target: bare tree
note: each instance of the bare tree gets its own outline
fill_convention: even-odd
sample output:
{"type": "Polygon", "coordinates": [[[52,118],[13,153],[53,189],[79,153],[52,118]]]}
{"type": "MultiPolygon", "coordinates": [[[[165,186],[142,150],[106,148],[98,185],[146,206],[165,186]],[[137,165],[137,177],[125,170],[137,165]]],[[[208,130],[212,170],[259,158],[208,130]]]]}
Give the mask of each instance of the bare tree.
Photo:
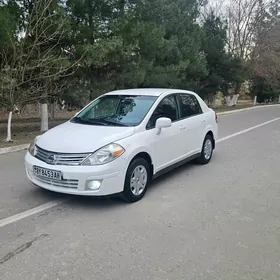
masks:
{"type": "MultiPolygon", "coordinates": [[[[232,0],[227,10],[228,26],[228,52],[235,57],[241,61],[245,65],[250,58],[254,49],[255,44],[255,40],[259,27],[259,25],[264,14],[265,4],[263,0],[232,0]]],[[[233,97],[226,102],[230,105],[236,105],[240,92],[241,87],[241,83],[239,82],[235,84],[233,97]]]]}
{"type": "Polygon", "coordinates": [[[280,79],[280,1],[275,0],[270,2],[270,5],[266,11],[265,15],[259,27],[258,34],[256,41],[256,45],[254,50],[254,54],[251,61],[251,66],[254,74],[258,76],[263,78],[271,83],[278,83],[279,85],[280,79]]]}
{"type": "MultiPolygon", "coordinates": [[[[215,0],[210,0],[204,9],[203,13],[207,14],[213,11],[219,16],[227,21],[227,52],[233,57],[239,61],[245,66],[251,58],[255,45],[255,43],[261,20],[264,15],[265,8],[267,4],[265,0],[228,0],[223,1],[215,0]]],[[[241,82],[236,82],[233,89],[232,97],[228,96],[224,97],[228,106],[236,105],[238,100],[241,88],[241,82]]]]}
{"type": "MultiPolygon", "coordinates": [[[[240,61],[242,66],[246,64],[252,52],[254,44],[254,39],[259,22],[259,19],[262,13],[263,0],[227,0],[223,1],[217,0],[209,0],[208,3],[201,8],[201,17],[205,19],[209,14],[213,13],[227,22],[227,41],[226,50],[236,61],[240,61]]],[[[233,95],[229,92],[225,92],[225,101],[228,106],[236,105],[238,100],[241,87],[240,81],[235,83],[229,87],[233,87],[233,95]]]]}
{"type": "Polygon", "coordinates": [[[252,61],[252,65],[254,73],[259,76],[273,83],[278,82],[279,84],[280,78],[280,20],[277,24],[270,29],[262,32],[261,37],[255,49],[254,58],[252,61]]]}
{"type": "Polygon", "coordinates": [[[26,18],[23,23],[21,36],[14,34],[10,35],[10,42],[9,47],[0,48],[0,104],[5,107],[9,112],[7,135],[6,141],[11,141],[11,126],[12,114],[15,107],[24,105],[39,100],[41,101],[41,131],[46,131],[48,128],[48,108],[47,106],[48,92],[57,93],[60,89],[58,82],[73,74],[75,68],[79,63],[73,59],[71,50],[67,49],[63,43],[63,37],[67,31],[67,19],[59,17],[58,13],[50,7],[54,1],[50,0],[38,1],[33,2],[32,7],[27,13],[26,18]]]}
{"type": "Polygon", "coordinates": [[[264,13],[264,5],[263,0],[232,0],[229,5],[227,9],[228,27],[228,51],[233,55],[245,61],[249,59],[253,49],[255,36],[264,13]]]}

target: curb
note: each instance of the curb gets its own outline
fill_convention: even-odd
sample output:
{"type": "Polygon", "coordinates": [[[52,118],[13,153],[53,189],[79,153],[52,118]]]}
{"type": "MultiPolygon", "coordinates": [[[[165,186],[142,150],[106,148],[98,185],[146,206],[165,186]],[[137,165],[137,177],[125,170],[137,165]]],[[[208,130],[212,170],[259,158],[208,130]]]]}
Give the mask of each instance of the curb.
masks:
{"type": "Polygon", "coordinates": [[[20,145],[4,148],[0,148],[0,155],[3,154],[14,152],[16,152],[28,149],[29,145],[30,144],[22,144],[24,145],[20,145]]]}
{"type": "Polygon", "coordinates": [[[275,107],[280,106],[280,104],[274,104],[270,105],[266,105],[254,106],[242,109],[239,109],[233,110],[217,113],[217,115],[225,115],[241,112],[246,111],[253,110],[261,108],[275,107]]]}
{"type": "MultiPolygon", "coordinates": [[[[234,110],[217,113],[217,115],[225,115],[232,114],[240,112],[252,110],[260,108],[269,107],[273,107],[280,106],[280,104],[275,104],[271,105],[264,105],[252,107],[241,109],[234,110]]],[[[13,152],[18,152],[23,150],[27,150],[30,144],[22,144],[24,145],[20,145],[4,148],[0,148],[0,155],[13,152]]]]}

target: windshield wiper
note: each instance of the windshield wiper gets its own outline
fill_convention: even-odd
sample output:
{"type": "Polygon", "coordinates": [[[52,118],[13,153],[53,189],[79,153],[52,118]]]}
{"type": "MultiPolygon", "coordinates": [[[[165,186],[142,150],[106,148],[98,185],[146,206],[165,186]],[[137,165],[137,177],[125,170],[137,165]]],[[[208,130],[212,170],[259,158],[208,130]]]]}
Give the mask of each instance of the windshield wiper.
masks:
{"type": "Polygon", "coordinates": [[[100,125],[105,126],[112,125],[116,126],[127,127],[128,125],[106,118],[98,118],[88,119],[84,119],[80,117],[76,117],[72,120],[76,123],[86,124],[91,125],[100,125]]]}
{"type": "Polygon", "coordinates": [[[107,118],[105,119],[101,119],[106,122],[108,123],[106,124],[109,124],[117,126],[127,127],[129,125],[123,124],[125,123],[121,123],[117,121],[115,121],[107,118]]]}
{"type": "Polygon", "coordinates": [[[84,119],[80,117],[76,117],[73,119],[75,123],[85,124],[92,125],[99,125],[106,126],[109,125],[105,122],[99,121],[101,120],[93,119],[84,119]]]}

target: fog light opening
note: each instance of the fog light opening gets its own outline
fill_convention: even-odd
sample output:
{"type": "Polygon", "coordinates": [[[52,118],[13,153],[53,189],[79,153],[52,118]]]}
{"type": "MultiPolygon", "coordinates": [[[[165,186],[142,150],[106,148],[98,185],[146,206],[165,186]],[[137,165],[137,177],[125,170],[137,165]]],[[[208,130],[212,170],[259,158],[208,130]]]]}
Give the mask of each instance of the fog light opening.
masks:
{"type": "Polygon", "coordinates": [[[97,180],[90,180],[92,181],[88,181],[87,184],[87,188],[91,190],[99,190],[101,186],[101,181],[97,180]]]}

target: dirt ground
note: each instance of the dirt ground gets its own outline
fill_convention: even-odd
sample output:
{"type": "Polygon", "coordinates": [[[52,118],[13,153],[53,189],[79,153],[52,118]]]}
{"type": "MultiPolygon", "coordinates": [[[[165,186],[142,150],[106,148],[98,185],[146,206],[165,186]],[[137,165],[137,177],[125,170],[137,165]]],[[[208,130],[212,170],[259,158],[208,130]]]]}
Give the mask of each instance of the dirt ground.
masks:
{"type": "MultiPolygon", "coordinates": [[[[13,142],[8,142],[10,143],[5,142],[7,134],[7,112],[0,112],[0,148],[2,148],[17,145],[30,143],[36,136],[40,134],[40,119],[37,112],[28,113],[20,114],[22,115],[13,114],[12,123],[12,136],[13,142]]],[[[59,110],[55,112],[55,120],[49,120],[49,128],[52,128],[70,119],[76,112],[72,112],[59,110]]]]}
{"type": "MultiPolygon", "coordinates": [[[[12,136],[13,142],[8,143],[4,141],[6,137],[7,133],[7,125],[6,120],[4,121],[0,120],[0,148],[29,143],[38,135],[40,134],[40,119],[20,119],[19,121],[15,119],[12,123],[12,136]]],[[[49,121],[49,128],[52,128],[68,120],[66,119],[61,119],[59,120],[49,121]]]]}
{"type": "MultiPolygon", "coordinates": [[[[8,142],[10,143],[5,142],[6,137],[7,133],[7,120],[6,115],[0,114],[0,148],[2,148],[17,145],[30,143],[36,136],[40,134],[40,120],[38,117],[32,118],[26,116],[26,115],[22,116],[14,115],[12,122],[12,136],[13,142],[8,142]]],[[[69,112],[67,111],[61,112],[56,112],[56,116],[55,120],[49,120],[49,128],[52,128],[70,119],[76,112],[69,112]]],[[[245,108],[251,107],[252,105],[245,104],[239,105],[231,108],[227,107],[223,107],[215,109],[216,112],[220,112],[245,108]]]]}

